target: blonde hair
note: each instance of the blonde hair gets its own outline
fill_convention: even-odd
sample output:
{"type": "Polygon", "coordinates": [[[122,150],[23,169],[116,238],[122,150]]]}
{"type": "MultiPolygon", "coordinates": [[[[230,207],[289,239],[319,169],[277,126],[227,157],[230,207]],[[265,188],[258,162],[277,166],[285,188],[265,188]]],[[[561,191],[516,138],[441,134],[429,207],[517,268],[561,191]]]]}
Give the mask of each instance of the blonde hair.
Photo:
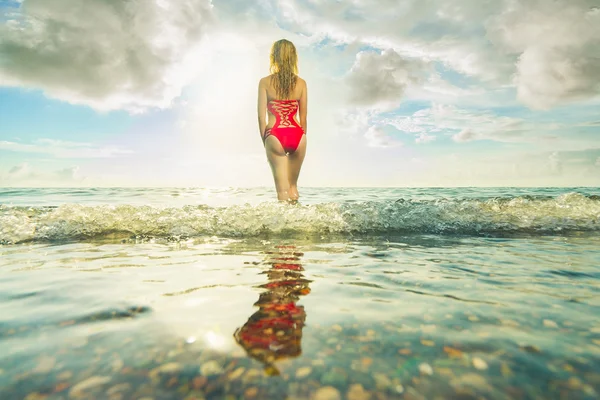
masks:
{"type": "Polygon", "coordinates": [[[278,96],[283,99],[287,99],[295,87],[297,80],[298,69],[297,62],[297,56],[296,49],[293,43],[285,39],[282,39],[275,42],[272,46],[270,56],[270,71],[274,78],[273,85],[278,96]]]}

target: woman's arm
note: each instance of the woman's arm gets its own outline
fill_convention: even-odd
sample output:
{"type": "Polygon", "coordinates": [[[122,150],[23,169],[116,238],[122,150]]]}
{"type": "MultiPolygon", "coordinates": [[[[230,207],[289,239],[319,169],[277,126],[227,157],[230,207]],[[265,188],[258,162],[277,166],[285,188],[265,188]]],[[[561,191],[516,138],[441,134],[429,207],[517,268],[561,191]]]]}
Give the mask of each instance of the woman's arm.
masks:
{"type": "Polygon", "coordinates": [[[257,109],[258,113],[258,121],[261,138],[263,137],[266,126],[266,117],[267,95],[266,88],[264,84],[264,79],[259,80],[258,95],[257,109]]]}
{"type": "Polygon", "coordinates": [[[300,118],[300,124],[305,134],[307,133],[307,88],[306,81],[303,81],[303,88],[299,103],[299,108],[300,108],[299,112],[300,118]]]}

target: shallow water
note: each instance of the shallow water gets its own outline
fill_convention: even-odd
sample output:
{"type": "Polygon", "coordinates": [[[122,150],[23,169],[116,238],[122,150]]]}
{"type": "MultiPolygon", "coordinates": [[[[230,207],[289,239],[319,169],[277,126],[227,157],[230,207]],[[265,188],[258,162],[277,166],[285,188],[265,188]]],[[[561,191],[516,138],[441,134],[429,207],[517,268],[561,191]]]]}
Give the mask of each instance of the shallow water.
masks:
{"type": "Polygon", "coordinates": [[[148,201],[151,207],[124,200],[119,204],[138,210],[138,217],[128,219],[105,197],[97,197],[86,206],[72,201],[68,194],[59,199],[15,194],[0,212],[3,245],[0,250],[0,398],[175,399],[179,398],[400,399],[594,399],[600,391],[600,240],[596,193],[592,189],[542,193],[533,188],[514,195],[473,190],[469,195],[440,197],[432,190],[403,198],[404,208],[390,206],[393,194],[352,202],[347,188],[342,197],[292,207],[233,198],[228,206],[206,205],[214,224],[197,228],[206,216],[194,215],[197,230],[178,236],[173,234],[184,205],[148,201]],[[167,209],[172,214],[157,227],[146,224],[152,212],[167,209]],[[274,221],[261,231],[252,230],[252,220],[274,221]],[[278,229],[277,217],[295,225],[293,230],[278,229]],[[242,226],[225,217],[229,212],[246,219],[242,226]],[[30,236],[16,236],[26,220],[30,236]],[[54,206],[43,218],[39,207],[54,206]],[[401,223],[420,217],[409,229],[401,223]],[[120,221],[107,225],[106,218],[120,221]]]}

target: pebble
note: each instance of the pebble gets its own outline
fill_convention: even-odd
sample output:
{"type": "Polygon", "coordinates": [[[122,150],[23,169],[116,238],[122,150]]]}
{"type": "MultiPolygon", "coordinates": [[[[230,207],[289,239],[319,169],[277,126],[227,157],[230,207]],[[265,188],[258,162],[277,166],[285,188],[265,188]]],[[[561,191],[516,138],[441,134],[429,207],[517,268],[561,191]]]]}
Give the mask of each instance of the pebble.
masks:
{"type": "Polygon", "coordinates": [[[61,392],[65,390],[70,387],[70,384],[69,384],[65,382],[60,382],[55,385],[54,390],[55,393],[61,392]]]}
{"type": "Polygon", "coordinates": [[[309,367],[302,367],[297,370],[295,375],[297,379],[301,379],[307,377],[312,371],[313,370],[309,367]]]}
{"type": "Polygon", "coordinates": [[[582,388],[583,384],[581,380],[579,378],[575,377],[571,377],[570,379],[569,377],[568,384],[569,388],[573,389],[574,390],[579,390],[582,388]]]}
{"type": "Polygon", "coordinates": [[[403,385],[399,384],[395,387],[396,392],[400,394],[402,394],[404,392],[404,388],[403,385]]]}
{"type": "Polygon", "coordinates": [[[196,390],[200,390],[207,382],[207,378],[203,376],[196,376],[192,381],[192,387],[196,390]]]}
{"type": "Polygon", "coordinates": [[[260,378],[262,374],[262,372],[257,369],[253,368],[246,373],[242,379],[245,385],[246,384],[251,381],[252,381],[256,380],[260,378]]]}
{"type": "Polygon", "coordinates": [[[448,354],[449,357],[457,358],[461,358],[463,354],[462,351],[451,347],[445,346],[444,345],[443,351],[448,354]]]}
{"type": "Polygon", "coordinates": [[[71,371],[65,371],[57,375],[57,379],[60,380],[68,380],[72,378],[73,374],[71,371]]]}
{"type": "Polygon", "coordinates": [[[347,400],[366,400],[370,399],[371,396],[370,396],[369,392],[365,391],[365,390],[361,384],[354,384],[352,385],[351,385],[348,391],[346,396],[347,400]]]}
{"type": "Polygon", "coordinates": [[[508,365],[509,364],[503,363],[501,365],[501,373],[504,378],[509,377],[513,375],[512,371],[508,365]]]}
{"type": "Polygon", "coordinates": [[[485,378],[480,375],[473,373],[469,373],[455,378],[450,381],[450,385],[454,387],[461,387],[468,386],[480,390],[489,389],[489,386],[485,378]]]}
{"type": "Polygon", "coordinates": [[[215,375],[221,374],[223,372],[223,368],[217,361],[213,360],[203,363],[200,369],[201,374],[206,376],[215,375]]]}
{"type": "Polygon", "coordinates": [[[182,400],[205,400],[205,399],[204,395],[200,392],[194,391],[190,392],[189,392],[185,398],[182,400]]]}
{"type": "Polygon", "coordinates": [[[57,360],[53,357],[47,356],[41,356],[38,361],[38,363],[36,367],[33,371],[35,373],[47,374],[48,373],[54,368],[56,361],[57,360]]]}
{"type": "Polygon", "coordinates": [[[437,366],[439,367],[436,367],[436,372],[439,374],[443,376],[450,377],[454,377],[455,375],[451,368],[441,367],[437,366]]]}
{"type": "Polygon", "coordinates": [[[419,365],[419,370],[421,374],[426,375],[431,375],[433,374],[433,370],[431,366],[427,363],[423,363],[419,365]]]}
{"type": "Polygon", "coordinates": [[[558,328],[558,326],[556,322],[554,321],[545,319],[544,321],[543,319],[543,324],[545,327],[552,328],[558,328]]]}
{"type": "Polygon", "coordinates": [[[338,332],[342,332],[342,330],[343,330],[341,326],[336,324],[337,325],[333,325],[332,328],[334,330],[338,332]]]}
{"type": "Polygon", "coordinates": [[[244,391],[245,398],[253,398],[257,396],[258,394],[258,388],[254,387],[249,387],[251,388],[246,389],[245,393],[244,391]]]}
{"type": "Polygon", "coordinates": [[[69,397],[81,397],[85,391],[105,384],[110,381],[110,377],[100,376],[94,376],[78,383],[72,387],[69,393],[69,397]]]}
{"type": "Polygon", "coordinates": [[[587,384],[584,384],[583,387],[583,392],[587,395],[593,397],[595,397],[597,394],[592,386],[587,384]]]}
{"type": "Polygon", "coordinates": [[[121,383],[123,384],[118,384],[108,389],[106,393],[110,396],[111,395],[130,389],[131,385],[127,383],[121,383]]]}
{"type": "Polygon", "coordinates": [[[34,392],[29,394],[23,399],[26,400],[44,400],[48,397],[46,395],[38,393],[39,392],[34,392]]]}
{"type": "Polygon", "coordinates": [[[472,363],[475,368],[479,370],[484,370],[488,369],[488,365],[487,364],[483,359],[476,357],[472,359],[472,363]]]}
{"type": "Polygon", "coordinates": [[[527,352],[532,353],[540,353],[541,351],[538,346],[532,345],[523,345],[525,346],[520,346],[520,349],[527,352]]]}
{"type": "Polygon", "coordinates": [[[435,346],[435,342],[431,341],[432,340],[421,339],[421,344],[425,346],[431,347],[435,346]]]}
{"type": "Polygon", "coordinates": [[[115,359],[111,364],[111,365],[113,372],[117,372],[121,370],[124,366],[124,362],[120,359],[115,359]]]}
{"type": "Polygon", "coordinates": [[[159,375],[164,373],[167,374],[171,374],[176,373],[182,370],[183,366],[179,363],[171,362],[172,363],[167,363],[153,369],[149,372],[148,376],[153,379],[157,378],[159,375]]]}
{"type": "Polygon", "coordinates": [[[321,378],[321,382],[325,385],[330,385],[341,386],[346,385],[347,381],[347,373],[345,369],[339,368],[332,368],[332,369],[323,374],[321,378]]]}
{"type": "Polygon", "coordinates": [[[312,400],[341,400],[341,395],[339,391],[335,388],[331,386],[326,386],[318,389],[314,394],[312,398],[312,400]]]}
{"type": "Polygon", "coordinates": [[[382,390],[386,389],[392,385],[392,383],[388,376],[382,373],[375,373],[373,376],[377,389],[381,389],[382,390]]]}
{"type": "Polygon", "coordinates": [[[240,367],[238,368],[229,374],[229,377],[228,375],[229,380],[235,380],[241,376],[245,371],[245,369],[244,367],[240,367]]]}

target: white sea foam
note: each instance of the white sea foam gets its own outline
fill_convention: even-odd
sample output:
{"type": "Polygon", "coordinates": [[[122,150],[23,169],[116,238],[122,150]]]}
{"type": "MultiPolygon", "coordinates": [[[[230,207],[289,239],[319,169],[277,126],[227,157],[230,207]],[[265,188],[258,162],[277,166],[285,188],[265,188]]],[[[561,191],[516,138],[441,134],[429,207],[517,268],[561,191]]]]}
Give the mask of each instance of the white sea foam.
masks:
{"type": "Polygon", "coordinates": [[[400,234],[417,233],[474,235],[512,233],[547,234],[580,231],[600,231],[600,200],[595,196],[587,196],[577,193],[569,193],[554,197],[536,197],[528,196],[492,198],[487,200],[471,199],[458,199],[375,201],[348,203],[329,202],[318,204],[292,206],[270,202],[222,207],[211,207],[203,205],[168,207],[129,205],[97,205],[63,204],[56,207],[40,207],[0,206],[0,242],[6,244],[52,240],[73,240],[95,238],[116,234],[137,237],[177,238],[210,235],[240,237],[274,236],[295,234],[316,235],[341,234],[400,234]]]}

